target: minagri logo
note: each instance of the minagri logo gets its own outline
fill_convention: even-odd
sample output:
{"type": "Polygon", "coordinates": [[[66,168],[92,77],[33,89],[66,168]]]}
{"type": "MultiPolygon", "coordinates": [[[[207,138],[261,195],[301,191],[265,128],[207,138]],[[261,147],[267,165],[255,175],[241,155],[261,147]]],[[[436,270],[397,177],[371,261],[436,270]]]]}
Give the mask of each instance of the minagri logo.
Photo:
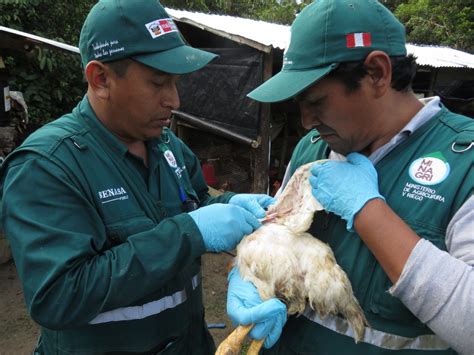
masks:
{"type": "Polygon", "coordinates": [[[450,172],[450,165],[446,161],[443,155],[439,152],[435,152],[427,155],[416,160],[410,165],[409,172],[410,177],[415,181],[423,185],[435,185],[440,183],[445,180],[448,176],[450,172]]]}
{"type": "Polygon", "coordinates": [[[98,192],[99,199],[101,200],[102,204],[104,204],[115,201],[121,200],[125,200],[129,198],[127,193],[125,189],[123,187],[119,187],[117,188],[111,188],[101,191],[98,192]]]}

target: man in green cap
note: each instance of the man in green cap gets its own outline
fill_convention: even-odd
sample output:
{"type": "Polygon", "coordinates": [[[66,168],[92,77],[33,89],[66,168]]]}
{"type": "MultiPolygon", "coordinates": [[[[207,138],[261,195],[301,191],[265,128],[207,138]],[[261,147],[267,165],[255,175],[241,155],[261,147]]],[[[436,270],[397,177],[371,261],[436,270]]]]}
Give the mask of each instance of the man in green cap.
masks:
{"type": "MultiPolygon", "coordinates": [[[[282,71],[250,93],[249,97],[262,102],[276,102],[294,98],[299,104],[303,126],[311,131],[302,139],[294,150],[285,180],[301,165],[321,159],[331,160],[313,165],[310,178],[313,195],[327,211],[316,213],[309,232],[330,245],[340,266],[345,270],[370,326],[366,328],[364,338],[356,345],[349,323],[337,314],[322,316],[308,307],[302,316],[289,318],[278,341],[281,329],[272,330],[265,354],[361,354],[472,354],[474,347],[474,205],[473,188],[474,120],[446,110],[437,97],[418,100],[410,87],[416,71],[414,56],[406,55],[404,26],[376,0],[318,0],[309,5],[298,15],[291,28],[291,41],[285,54],[282,71]]],[[[235,320],[237,310],[259,304],[254,285],[242,280],[235,268],[229,279],[228,313],[235,320]]]]}
{"type": "MultiPolygon", "coordinates": [[[[101,0],[91,9],[81,32],[79,46],[88,87],[87,94],[73,111],[37,131],[6,159],[1,171],[2,191],[2,226],[10,243],[30,315],[41,327],[41,335],[36,354],[212,354],[215,348],[204,319],[199,256],[208,251],[216,252],[233,249],[242,238],[260,226],[258,219],[265,214],[264,208],[273,200],[267,195],[226,193],[216,198],[210,198],[197,158],[186,145],[168,129],[172,109],[178,109],[179,101],[176,85],[179,75],[200,69],[213,59],[216,55],[187,46],[173,21],[157,0],[101,0]]],[[[271,322],[276,307],[271,307],[271,315],[263,306],[259,319],[271,322]]],[[[280,304],[277,310],[284,315],[285,307],[280,304]]]]}

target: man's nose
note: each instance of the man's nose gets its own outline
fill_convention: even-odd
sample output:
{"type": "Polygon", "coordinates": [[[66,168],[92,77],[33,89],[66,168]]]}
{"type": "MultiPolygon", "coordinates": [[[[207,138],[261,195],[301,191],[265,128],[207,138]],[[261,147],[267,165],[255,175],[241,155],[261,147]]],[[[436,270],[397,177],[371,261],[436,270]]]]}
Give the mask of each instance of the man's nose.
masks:
{"type": "Polygon", "coordinates": [[[302,125],[305,129],[311,129],[320,125],[321,123],[319,116],[317,113],[307,109],[300,108],[300,112],[302,125]]]}
{"type": "Polygon", "coordinates": [[[177,88],[175,84],[170,84],[167,88],[165,93],[164,94],[162,101],[163,106],[169,108],[173,110],[177,110],[178,109],[180,105],[180,101],[178,92],[177,88]]]}

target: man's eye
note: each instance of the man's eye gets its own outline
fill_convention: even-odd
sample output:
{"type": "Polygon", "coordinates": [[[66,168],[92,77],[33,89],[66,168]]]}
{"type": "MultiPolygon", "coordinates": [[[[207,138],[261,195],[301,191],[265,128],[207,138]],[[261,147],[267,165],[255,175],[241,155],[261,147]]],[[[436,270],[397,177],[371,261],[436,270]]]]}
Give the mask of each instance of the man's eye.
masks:
{"type": "Polygon", "coordinates": [[[321,99],[317,99],[311,100],[312,99],[306,100],[305,101],[305,106],[314,110],[318,109],[319,111],[323,106],[325,101],[324,98],[319,98],[321,99]]]}
{"type": "Polygon", "coordinates": [[[310,100],[306,99],[301,101],[300,100],[300,105],[305,106],[303,107],[309,108],[309,107],[313,108],[320,105],[320,100],[310,100]]]}
{"type": "Polygon", "coordinates": [[[154,81],[152,82],[154,86],[159,87],[161,87],[165,84],[162,82],[158,82],[154,81]]]}

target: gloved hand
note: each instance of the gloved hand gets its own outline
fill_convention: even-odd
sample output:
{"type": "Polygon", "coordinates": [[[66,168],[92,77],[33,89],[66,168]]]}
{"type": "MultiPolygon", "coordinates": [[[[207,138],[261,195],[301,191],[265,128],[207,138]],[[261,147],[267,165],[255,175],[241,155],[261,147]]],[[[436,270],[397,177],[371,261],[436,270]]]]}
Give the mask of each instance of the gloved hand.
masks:
{"type": "Polygon", "coordinates": [[[242,238],[261,226],[261,224],[254,215],[242,208],[237,206],[226,204],[217,204],[219,203],[203,207],[189,213],[198,227],[203,237],[204,243],[207,251],[218,252],[231,250],[235,248],[242,238]]]}
{"type": "Polygon", "coordinates": [[[312,187],[312,194],[321,204],[325,210],[332,212],[342,217],[347,223],[347,231],[353,231],[353,224],[355,215],[360,211],[369,200],[377,198],[385,199],[380,195],[378,187],[378,178],[377,173],[371,161],[364,156],[358,153],[352,153],[347,156],[347,161],[326,161],[322,163],[315,163],[311,168],[311,174],[309,180],[312,187]]]}
{"type": "Polygon", "coordinates": [[[274,198],[265,194],[236,194],[229,200],[229,204],[237,205],[245,209],[253,214],[258,218],[264,218],[266,213],[264,209],[276,201],[274,198]]]}
{"type": "Polygon", "coordinates": [[[255,286],[250,282],[242,280],[238,268],[234,267],[229,274],[228,279],[227,312],[234,326],[241,325],[255,324],[250,333],[250,337],[258,340],[266,337],[264,343],[264,348],[270,348],[276,343],[280,336],[287,319],[287,310],[285,305],[279,300],[275,298],[263,302],[259,295],[255,286]]]}

